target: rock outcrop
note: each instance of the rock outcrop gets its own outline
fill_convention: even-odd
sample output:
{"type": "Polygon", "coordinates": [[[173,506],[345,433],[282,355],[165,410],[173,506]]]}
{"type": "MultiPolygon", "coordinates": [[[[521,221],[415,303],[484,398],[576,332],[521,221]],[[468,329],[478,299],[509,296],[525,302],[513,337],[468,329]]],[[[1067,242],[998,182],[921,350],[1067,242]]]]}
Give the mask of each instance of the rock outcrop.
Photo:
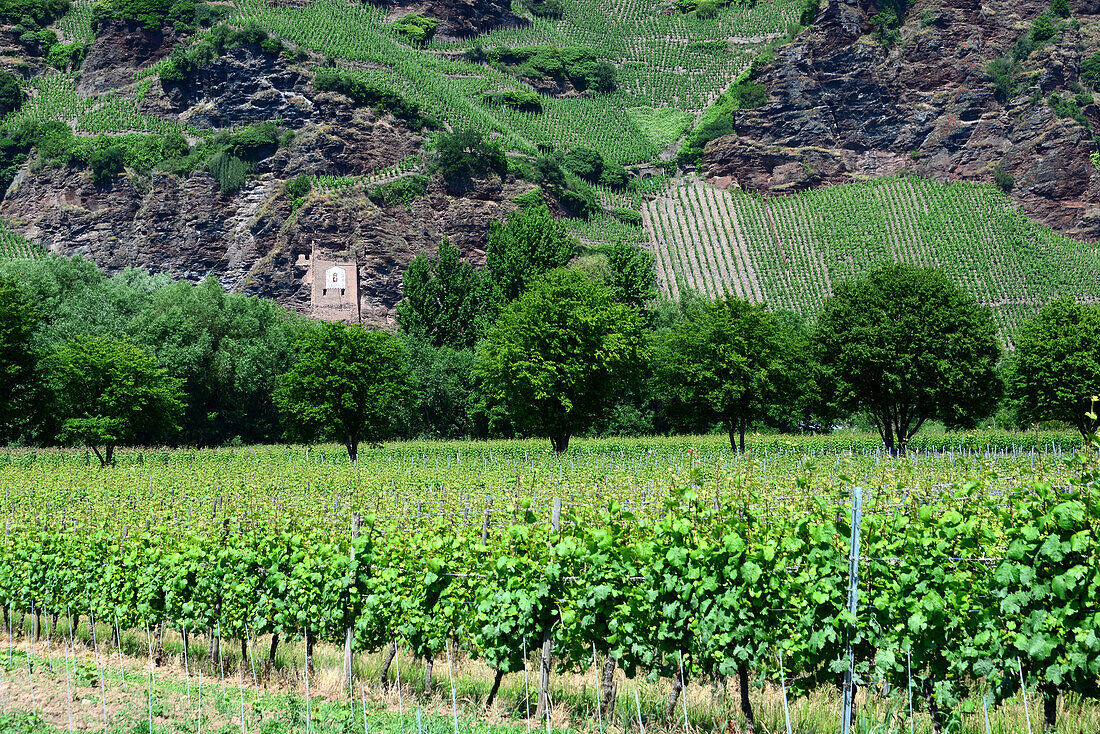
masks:
{"type": "Polygon", "coordinates": [[[997,167],[1014,177],[1012,193],[1029,215],[1073,236],[1100,239],[1100,174],[1089,158],[1097,148],[1092,136],[1100,131],[1100,108],[1091,104],[1082,111],[1092,130],[1069,117],[1060,118],[1047,99],[1052,92],[1071,99],[1082,61],[1096,51],[1100,34],[1099,4],[1086,0],[1078,3],[1060,38],[1033,52],[1017,69],[1017,91],[1005,104],[997,100],[986,70],[990,61],[1008,52],[1049,4],[1044,0],[917,0],[908,11],[899,42],[889,49],[875,38],[871,19],[879,9],[869,0],[827,0],[813,26],[778,51],[755,78],[769,93],[766,105],[736,113],[736,133],[711,142],[704,153],[703,170],[713,182],[761,192],[779,193],[907,171],[939,180],[992,181],[997,167]]]}
{"type": "MultiPolygon", "coordinates": [[[[155,79],[140,101],[143,111],[201,129],[221,130],[273,119],[294,132],[293,142],[256,164],[254,176],[234,195],[222,195],[218,183],[201,167],[186,175],[127,172],[100,186],[85,168],[44,164],[33,156],[0,203],[0,214],[23,234],[57,254],[86,256],[110,273],[134,266],[194,281],[213,275],[228,289],[272,298],[306,313],[310,313],[310,275],[298,262],[314,253],[339,253],[358,262],[360,309],[364,322],[388,323],[401,296],[401,278],[408,261],[446,237],[476,263],[482,263],[489,222],[504,218],[513,198],[530,185],[496,179],[480,182],[471,190],[455,196],[434,179],[426,195],[397,206],[381,207],[368,198],[369,187],[392,180],[398,163],[422,153],[424,138],[399,120],[354,106],[341,95],[315,92],[307,65],[296,65],[252,47],[236,47],[195,74],[186,86],[163,86],[155,79]],[[300,174],[361,178],[326,188],[316,187],[295,209],[282,184],[300,174]]],[[[92,90],[132,88],[133,71],[162,58],[170,49],[140,28],[119,27],[97,38],[79,82],[92,90]],[[126,72],[115,76],[111,60],[117,55],[126,72]]]]}

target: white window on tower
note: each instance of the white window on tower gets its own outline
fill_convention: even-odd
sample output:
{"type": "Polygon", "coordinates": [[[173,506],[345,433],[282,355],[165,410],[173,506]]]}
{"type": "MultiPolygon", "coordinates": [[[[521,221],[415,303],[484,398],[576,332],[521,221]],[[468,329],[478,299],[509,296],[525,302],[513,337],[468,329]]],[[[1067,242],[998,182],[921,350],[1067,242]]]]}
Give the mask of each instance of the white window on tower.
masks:
{"type": "Polygon", "coordinates": [[[333,266],[326,271],[325,276],[325,285],[323,289],[323,295],[328,295],[328,290],[339,290],[340,295],[343,295],[346,287],[346,274],[344,268],[333,266]]]}

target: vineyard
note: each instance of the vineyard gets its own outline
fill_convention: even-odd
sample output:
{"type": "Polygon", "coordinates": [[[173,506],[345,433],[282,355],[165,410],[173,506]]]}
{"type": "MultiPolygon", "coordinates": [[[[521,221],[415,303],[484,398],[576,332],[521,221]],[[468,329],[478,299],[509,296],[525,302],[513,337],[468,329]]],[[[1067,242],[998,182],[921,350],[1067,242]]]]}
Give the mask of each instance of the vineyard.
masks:
{"type": "Polygon", "coordinates": [[[878,264],[895,261],[938,267],[981,302],[991,306],[1002,334],[1011,334],[1025,318],[1057,296],[1067,295],[1079,300],[1093,300],[1092,284],[1100,277],[1100,254],[1095,246],[1076,242],[1029,221],[1009,199],[992,186],[959,182],[944,184],[918,178],[885,178],[771,198],[717,189],[695,179],[683,180],[646,206],[644,213],[662,290],[675,299],[690,291],[713,296],[728,293],[811,316],[820,309],[834,281],[851,278],[878,264]]]}
{"type": "Polygon", "coordinates": [[[18,259],[34,259],[44,256],[42,248],[23,237],[2,220],[0,220],[0,261],[18,259]]]}
{"type": "MultiPolygon", "coordinates": [[[[167,654],[184,657],[188,687],[198,673],[241,684],[240,728],[261,731],[262,706],[244,707],[244,681],[269,675],[271,663],[307,698],[325,657],[345,670],[330,699],[386,677],[395,648],[423,680],[409,685],[405,705],[456,707],[454,669],[485,669],[495,685],[478,705],[488,706],[507,675],[507,717],[586,728],[691,730],[753,718],[753,699],[768,731],[783,728],[779,700],[794,714],[793,731],[809,731],[851,661],[865,708],[899,731],[912,715],[920,732],[958,717],[966,732],[984,730],[983,715],[1002,728],[1019,720],[1020,682],[1032,697],[1030,717],[1059,715],[1062,732],[1090,731],[1096,713],[1083,713],[1081,698],[1093,696],[1100,663],[1095,614],[1100,549],[1093,525],[1100,516],[1093,461],[1067,434],[980,434],[935,437],[903,458],[881,454],[867,437],[756,437],[749,455],[738,456],[710,438],[583,441],[562,458],[531,442],[399,444],[364,453],[354,466],[337,447],[148,451],[129,454],[110,472],[94,470],[82,452],[9,451],[0,457],[5,533],[0,544],[0,602],[8,611],[6,686],[33,686],[34,666],[58,671],[66,627],[77,629],[95,651],[96,679],[106,686],[109,655],[148,656],[151,725],[154,668],[167,654]],[[735,688],[741,696],[727,704],[677,703],[708,680],[735,688]],[[849,538],[859,517],[858,613],[849,614],[849,538]],[[610,681],[626,674],[637,698],[615,702],[610,681]],[[862,486],[859,515],[853,515],[853,486],[862,486]],[[62,640],[51,661],[49,635],[62,640]]],[[[129,685],[147,685],[139,672],[129,685]]]]}

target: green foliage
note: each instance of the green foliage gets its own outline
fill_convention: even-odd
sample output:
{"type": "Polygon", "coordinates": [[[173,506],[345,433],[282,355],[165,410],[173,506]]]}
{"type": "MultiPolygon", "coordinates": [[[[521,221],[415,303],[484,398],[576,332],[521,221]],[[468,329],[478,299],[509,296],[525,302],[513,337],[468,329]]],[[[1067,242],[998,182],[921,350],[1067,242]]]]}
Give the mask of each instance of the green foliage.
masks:
{"type": "Polygon", "coordinates": [[[562,164],[565,169],[591,183],[596,183],[600,181],[603,172],[604,164],[603,158],[598,151],[584,146],[580,146],[570,150],[562,159],[562,164]]]}
{"type": "Polygon", "coordinates": [[[221,150],[213,155],[209,160],[206,167],[211,176],[218,182],[220,190],[223,195],[235,193],[244,185],[253,169],[251,164],[232,155],[226,150],[221,150]]]}
{"type": "Polygon", "coordinates": [[[640,309],[657,297],[656,276],[652,254],[638,246],[622,240],[616,240],[606,251],[610,274],[607,284],[611,289],[615,300],[640,309]]]}
{"type": "Polygon", "coordinates": [[[1003,163],[999,163],[994,166],[993,175],[995,184],[1004,192],[1007,193],[1011,191],[1015,184],[1015,179],[1007,169],[1003,163]]]}
{"type": "Polygon", "coordinates": [[[1081,110],[1077,98],[1071,99],[1064,98],[1056,92],[1052,92],[1047,99],[1048,103],[1055,112],[1061,118],[1070,117],[1080,125],[1086,129],[1091,129],[1091,123],[1081,110]]]}
{"type": "Polygon", "coordinates": [[[542,46],[514,47],[501,46],[492,49],[487,57],[491,63],[528,79],[552,79],[560,83],[568,81],[580,91],[590,90],[601,93],[609,93],[616,88],[616,69],[610,62],[600,59],[596,51],[582,46],[542,46]]]}
{"type": "Polygon", "coordinates": [[[659,348],[657,375],[661,394],[693,421],[720,420],[728,433],[732,447],[744,451],[744,438],[749,422],[763,417],[776,403],[793,401],[800,387],[796,379],[806,355],[793,348],[780,322],[761,305],[729,297],[712,302],[704,301],[692,304],[659,348]]]}
{"type": "Polygon", "coordinates": [[[559,19],[564,15],[564,6],[561,0],[524,0],[524,4],[533,15],[540,18],[559,19]]]}
{"type": "Polygon", "coordinates": [[[587,429],[608,409],[615,396],[627,389],[639,378],[645,347],[640,316],[634,308],[614,302],[610,288],[591,282],[578,271],[553,270],[535,280],[517,300],[506,306],[478,349],[477,370],[490,403],[502,405],[514,424],[527,434],[551,437],[553,449],[559,453],[566,451],[570,437],[587,429]]]}
{"type": "Polygon", "coordinates": [[[135,21],[148,31],[157,31],[166,25],[173,26],[177,31],[184,32],[193,31],[201,20],[209,18],[210,12],[200,9],[205,3],[197,3],[192,0],[99,0],[93,7],[93,27],[98,28],[102,23],[110,21],[135,21]]]}
{"type": "Polygon", "coordinates": [[[25,95],[16,76],[7,71],[0,71],[0,117],[6,116],[12,112],[17,110],[22,106],[25,95]]]}
{"type": "Polygon", "coordinates": [[[296,210],[303,203],[304,199],[312,190],[313,184],[312,177],[307,174],[300,174],[300,175],[284,183],[283,188],[288,200],[292,203],[292,208],[296,210]]]}
{"type": "Polygon", "coordinates": [[[497,143],[489,140],[479,131],[470,129],[455,132],[451,134],[443,133],[437,139],[435,145],[438,155],[435,167],[450,188],[461,188],[469,184],[472,179],[486,176],[490,172],[495,173],[503,179],[507,174],[507,160],[504,153],[497,143]]]}
{"type": "Polygon", "coordinates": [[[242,45],[258,47],[264,54],[275,55],[288,51],[282,41],[259,26],[250,24],[241,29],[232,29],[227,25],[222,24],[215,27],[197,43],[187,47],[176,47],[166,60],[157,65],[158,78],[165,84],[183,84],[198,70],[208,65],[231,49],[242,45]]]}
{"type": "Polygon", "coordinates": [[[1036,423],[1049,420],[1063,421],[1075,425],[1084,437],[1100,429],[1100,420],[1095,417],[1100,409],[1093,396],[1100,395],[1100,306],[1077,303],[1068,298],[1058,298],[1048,305],[1022,326],[1016,338],[1016,349],[1010,360],[1006,379],[1009,395],[1021,423],[1036,423]]]}
{"type": "Polygon", "coordinates": [[[35,391],[34,372],[37,361],[37,356],[31,346],[31,338],[38,325],[39,315],[35,307],[18,288],[13,280],[0,275],[0,441],[9,440],[19,437],[21,430],[34,412],[33,400],[35,391]]]}
{"type": "Polygon", "coordinates": [[[889,451],[904,450],[909,439],[927,420],[938,419],[951,426],[970,426],[995,411],[1001,387],[995,368],[1001,353],[990,309],[975,302],[937,270],[898,264],[875,269],[862,278],[834,284],[832,297],[827,300],[817,324],[815,339],[818,356],[827,371],[836,404],[846,411],[866,411],[879,430],[889,451]]]}
{"type": "Polygon", "coordinates": [[[1012,56],[1015,61],[1022,61],[1035,51],[1041,48],[1053,39],[1061,32],[1064,22],[1052,12],[1046,11],[1040,15],[1033,21],[1031,29],[1021,37],[1013,47],[1012,56]]]}
{"type": "Polygon", "coordinates": [[[433,124],[422,112],[419,106],[391,89],[381,87],[373,83],[366,78],[353,72],[332,68],[326,68],[316,71],[313,82],[314,88],[320,91],[332,91],[348,96],[356,106],[368,106],[390,114],[406,122],[411,129],[418,130],[433,124]]]}
{"type": "Polygon", "coordinates": [[[149,441],[178,430],[178,421],[184,409],[181,381],[168,375],[166,370],[156,367],[155,361],[148,353],[131,343],[104,336],[82,336],[55,348],[44,358],[46,380],[53,402],[52,409],[61,423],[59,437],[62,441],[79,443],[91,447],[103,466],[114,464],[114,447],[142,440],[149,441]]]}
{"type": "Polygon", "coordinates": [[[412,45],[422,48],[428,44],[434,36],[439,20],[423,16],[417,13],[411,13],[400,18],[394,22],[394,28],[409,40],[412,45]]]}
{"type": "Polygon", "coordinates": [[[491,286],[469,262],[462,259],[457,248],[444,239],[440,244],[433,259],[421,253],[414,258],[403,275],[402,286],[404,297],[397,307],[397,319],[403,333],[428,342],[435,347],[448,347],[454,349],[471,349],[483,333],[486,319],[492,318],[491,286]]]}
{"type": "Polygon", "coordinates": [[[542,105],[541,96],[536,92],[529,90],[518,90],[506,89],[508,90],[486,92],[482,95],[482,99],[490,104],[507,106],[524,112],[538,113],[542,111],[542,105]]]}
{"type": "Polygon", "coordinates": [[[804,27],[812,26],[816,19],[820,8],[820,0],[804,0],[799,17],[799,24],[804,27]]]}
{"type": "Polygon", "coordinates": [[[368,190],[368,197],[376,203],[387,206],[402,205],[407,205],[417,198],[426,196],[429,181],[428,177],[417,174],[410,174],[385,184],[376,185],[368,190]]]}
{"type": "Polygon", "coordinates": [[[990,61],[986,66],[985,72],[993,87],[995,98],[1003,104],[1007,103],[1016,92],[1016,81],[1017,63],[1011,56],[999,56],[990,61]]]}
{"type": "Polygon", "coordinates": [[[39,27],[47,25],[63,15],[70,9],[70,0],[3,0],[0,4],[0,21],[11,24],[19,24],[24,27],[33,26],[39,27]]]}
{"type": "Polygon", "coordinates": [[[526,208],[545,205],[545,201],[541,187],[537,186],[513,198],[513,202],[517,204],[520,208],[526,208]]]}
{"type": "Polygon", "coordinates": [[[900,41],[900,30],[910,0],[887,0],[880,5],[880,12],[870,17],[870,23],[875,29],[876,38],[885,46],[891,46],[900,41]]]}
{"type": "Polygon", "coordinates": [[[58,43],[50,46],[46,54],[46,63],[60,70],[77,69],[82,63],[88,47],[84,44],[78,42],[65,44],[58,43]]]}
{"type": "Polygon", "coordinates": [[[1080,72],[1080,80],[1095,90],[1100,90],[1100,52],[1096,52],[1091,55],[1081,63],[1080,72]]]}
{"type": "Polygon", "coordinates": [[[412,391],[413,398],[409,418],[409,435],[429,439],[446,439],[467,438],[475,435],[480,395],[474,382],[475,355],[472,349],[459,349],[448,346],[436,346],[427,340],[406,335],[405,342],[410,355],[412,391]]]}
{"type": "Polygon", "coordinates": [[[287,422],[289,434],[303,438],[333,437],[345,446],[352,461],[356,459],[360,441],[374,445],[395,434],[396,418],[409,395],[410,379],[406,353],[400,341],[391,334],[343,324],[322,323],[306,333],[296,345],[298,356],[293,368],[279,379],[281,383],[275,394],[275,403],[287,422]]]}
{"type": "Polygon", "coordinates": [[[610,210],[610,214],[619,220],[627,224],[641,226],[643,222],[643,218],[640,212],[629,208],[618,207],[610,210]]]}
{"type": "Polygon", "coordinates": [[[750,109],[765,103],[767,99],[767,91],[761,84],[743,79],[717,98],[714,104],[706,110],[682,144],[679,154],[679,161],[683,164],[694,165],[699,163],[706,145],[717,138],[736,133],[734,112],[741,109],[750,109]]]}
{"type": "Polygon", "coordinates": [[[119,145],[113,145],[106,148],[93,150],[89,157],[89,165],[92,171],[94,180],[98,184],[105,184],[123,171],[125,164],[126,151],[124,147],[119,145]]]}
{"type": "Polygon", "coordinates": [[[504,222],[490,224],[486,257],[486,267],[493,287],[503,301],[510,301],[518,297],[534,279],[551,270],[563,267],[572,259],[578,244],[561,220],[553,218],[545,204],[523,209],[510,213],[504,222]]]}
{"type": "Polygon", "coordinates": [[[1050,5],[1050,11],[1055,15],[1061,18],[1069,18],[1071,11],[1069,0],[1051,0],[1050,5]]]}

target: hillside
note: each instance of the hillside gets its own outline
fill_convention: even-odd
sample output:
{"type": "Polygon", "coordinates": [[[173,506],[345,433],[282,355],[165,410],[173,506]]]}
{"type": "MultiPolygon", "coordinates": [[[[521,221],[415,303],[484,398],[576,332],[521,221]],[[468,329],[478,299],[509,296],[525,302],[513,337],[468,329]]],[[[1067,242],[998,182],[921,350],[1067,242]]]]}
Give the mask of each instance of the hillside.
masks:
{"type": "Polygon", "coordinates": [[[879,264],[900,261],[942,268],[951,279],[961,284],[978,300],[992,307],[1001,333],[1009,339],[1021,321],[1055,297],[1066,294],[1079,300],[1095,300],[1100,279],[1100,253],[1094,245],[1075,241],[1029,220],[1011,200],[993,186],[965,183],[940,184],[914,176],[827,187],[779,198],[718,189],[698,179],[685,180],[645,206],[645,220],[662,290],[675,299],[690,291],[712,296],[728,293],[811,316],[818,311],[835,281],[851,278],[879,264]]]}
{"type": "Polygon", "coordinates": [[[1100,237],[1100,176],[1094,136],[1100,120],[1092,86],[1100,83],[1100,6],[1071,1],[1068,19],[1050,13],[1046,1],[925,0],[896,8],[863,0],[823,0],[815,14],[793,0],[702,4],[693,0],[390,0],[368,5],[340,0],[174,4],[158,0],[78,0],[71,5],[41,0],[42,19],[0,9],[0,70],[14,74],[25,97],[0,123],[0,219],[7,223],[0,258],[48,252],[86,255],[110,273],[133,265],[196,282],[212,273],[228,290],[271,297],[306,314],[391,322],[406,264],[447,237],[475,264],[483,262],[487,228],[522,201],[543,198],[589,246],[620,239],[651,243],[664,292],[675,298],[688,288],[715,295],[726,290],[807,314],[819,307],[832,282],[888,258],[938,265],[996,310],[1003,333],[1055,293],[1096,298],[1097,253],[1088,243],[1100,237]],[[469,128],[484,133],[508,152],[508,172],[452,187],[434,169],[439,136],[469,128]],[[318,303],[314,263],[355,269],[354,302],[318,303]],[[569,171],[565,182],[548,180],[537,159],[564,161],[579,150],[595,151],[605,172],[587,181],[569,171]]]}

